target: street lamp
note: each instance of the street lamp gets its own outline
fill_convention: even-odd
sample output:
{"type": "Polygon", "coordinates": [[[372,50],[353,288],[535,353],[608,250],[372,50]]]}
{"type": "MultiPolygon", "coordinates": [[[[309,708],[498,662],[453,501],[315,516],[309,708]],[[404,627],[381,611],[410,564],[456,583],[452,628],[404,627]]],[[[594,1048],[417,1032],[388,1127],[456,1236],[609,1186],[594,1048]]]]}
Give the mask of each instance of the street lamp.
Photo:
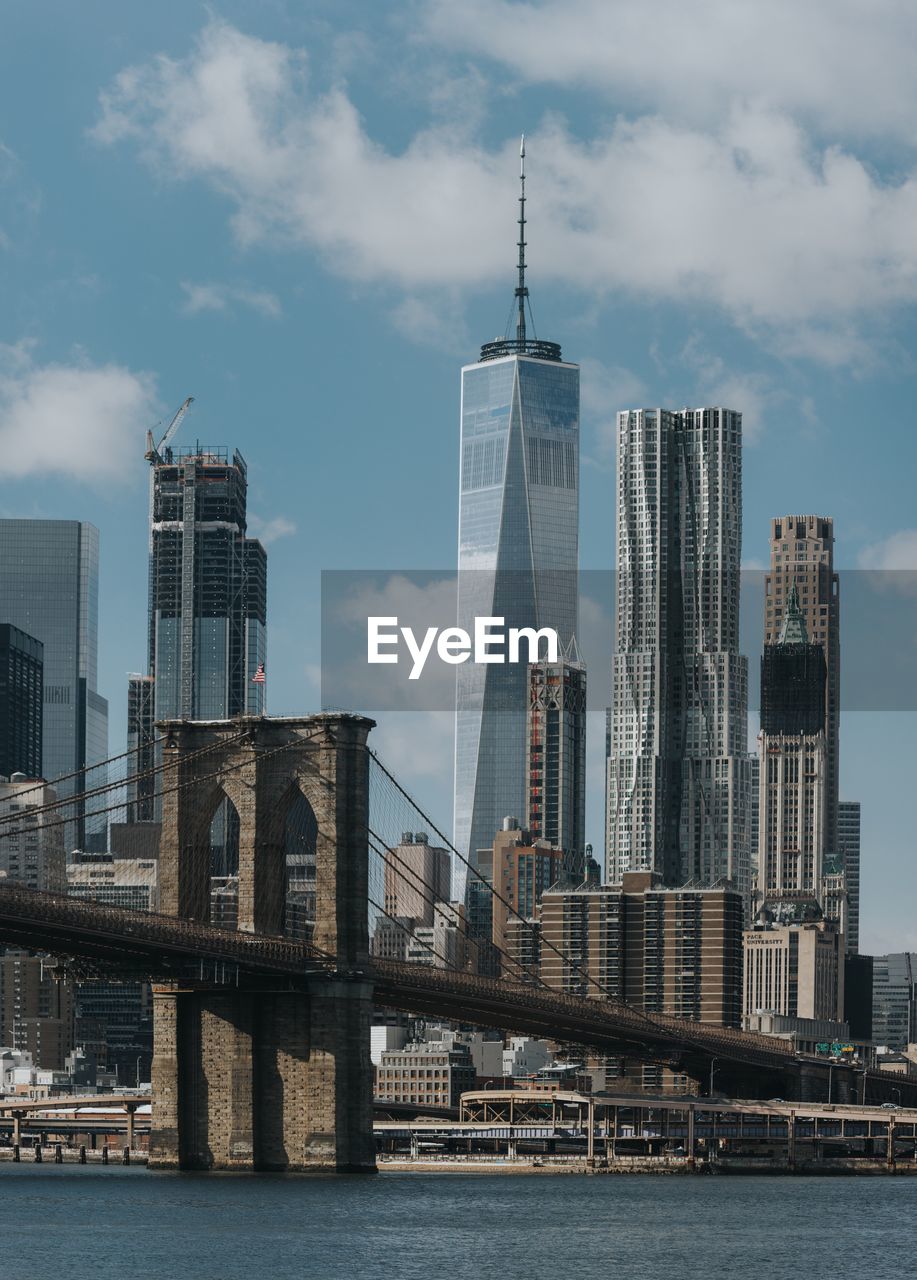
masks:
{"type": "Polygon", "coordinates": [[[711,1057],[708,1094],[709,1097],[713,1098],[714,1080],[714,1073],[715,1075],[714,1065],[717,1061],[717,1057],[711,1057]]]}
{"type": "Polygon", "coordinates": [[[141,1081],[140,1076],[142,1055],[138,1055],[136,1061],[136,1087],[139,1089],[141,1081]]]}

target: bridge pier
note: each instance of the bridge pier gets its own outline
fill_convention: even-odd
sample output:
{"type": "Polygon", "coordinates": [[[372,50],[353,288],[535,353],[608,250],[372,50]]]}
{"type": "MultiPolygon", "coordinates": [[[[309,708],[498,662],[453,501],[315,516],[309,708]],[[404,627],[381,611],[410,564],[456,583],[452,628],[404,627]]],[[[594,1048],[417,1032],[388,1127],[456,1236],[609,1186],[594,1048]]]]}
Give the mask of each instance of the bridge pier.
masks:
{"type": "Polygon", "coordinates": [[[247,719],[217,723],[170,722],[160,727],[174,745],[165,778],[160,877],[164,911],[201,920],[209,916],[209,865],[200,853],[204,834],[222,795],[231,798],[240,819],[240,930],[281,934],[284,906],[284,821],[298,795],[312,808],[317,823],[315,946],[331,958],[326,970],[292,982],[244,977],[239,988],[197,982],[154,986],[153,1114],[150,1141],[150,1167],[164,1169],[375,1171],[375,1147],[372,1128],[372,1069],[369,1054],[373,988],[365,976],[368,965],[368,759],[365,740],[373,722],[354,715],[325,714],[296,719],[247,719]]]}
{"type": "Polygon", "coordinates": [[[372,1171],[375,1167],[370,1063],[371,987],[366,981],[328,976],[309,980],[307,991],[291,991],[154,988],[154,1033],[153,1084],[155,1115],[150,1141],[150,1168],[281,1171],[372,1171]]]}

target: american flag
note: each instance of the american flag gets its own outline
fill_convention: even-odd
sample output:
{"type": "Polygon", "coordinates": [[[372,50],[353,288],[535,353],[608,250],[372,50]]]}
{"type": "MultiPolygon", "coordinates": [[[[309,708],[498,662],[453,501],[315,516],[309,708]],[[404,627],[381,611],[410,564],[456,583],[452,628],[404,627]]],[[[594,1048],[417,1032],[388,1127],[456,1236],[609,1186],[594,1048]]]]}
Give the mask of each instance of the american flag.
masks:
{"type": "Polygon", "coordinates": [[[266,679],[264,663],[262,661],[258,666],[252,678],[253,683],[265,684],[266,679]]]}

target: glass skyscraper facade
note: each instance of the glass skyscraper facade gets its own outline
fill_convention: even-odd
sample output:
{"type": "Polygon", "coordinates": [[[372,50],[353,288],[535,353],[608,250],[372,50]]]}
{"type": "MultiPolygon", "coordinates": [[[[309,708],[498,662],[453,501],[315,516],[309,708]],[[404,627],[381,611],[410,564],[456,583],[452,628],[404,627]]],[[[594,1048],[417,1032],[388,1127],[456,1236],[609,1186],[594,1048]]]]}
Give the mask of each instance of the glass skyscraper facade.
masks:
{"type": "Polygon", "coordinates": [[[156,777],[152,772],[156,763],[154,719],[154,681],[152,676],[130,674],[128,690],[128,721],[127,744],[131,772],[127,787],[127,823],[151,822],[156,818],[156,777]]]}
{"type": "Polygon", "coordinates": [[[226,448],[198,446],[167,454],[153,465],[150,543],[149,672],[154,678],[154,718],[220,719],[245,714],[262,714],[265,684],[252,682],[258,666],[265,662],[266,554],[260,542],[246,537],[247,468],[238,450],[229,458],[226,448]]]}
{"type": "MultiPolygon", "coordinates": [[[[177,450],[168,448],[151,456],[148,631],[148,678],[132,674],[129,681],[128,738],[132,767],[140,774],[154,759],[155,722],[172,719],[215,720],[263,713],[265,684],[252,679],[266,660],[266,552],[260,542],[247,536],[247,467],[240,452],[200,444],[177,450]]],[[[225,875],[230,871],[237,841],[238,819],[230,805],[220,805],[212,831],[214,874],[225,875]]],[[[135,823],[159,819],[161,804],[150,785],[132,778],[128,780],[128,818],[135,823]]]]}
{"type": "Polygon", "coordinates": [[[0,776],[9,777],[19,771],[31,778],[41,777],[42,772],[43,647],[39,641],[7,623],[0,621],[0,776]]]}
{"type": "MultiPolygon", "coordinates": [[[[91,523],[56,520],[0,519],[0,621],[10,623],[42,643],[43,649],[43,719],[42,773],[49,781],[84,770],[108,757],[108,703],[97,691],[99,605],[99,532],[91,523]]],[[[66,830],[67,841],[92,846],[105,840],[105,819],[78,814],[66,830]]],[[[77,777],[55,787],[62,798],[83,787],[77,777]]],[[[102,781],[96,772],[93,783],[102,781]]]]}
{"type": "Polygon", "coordinates": [[[842,801],[838,802],[838,851],[841,858],[849,904],[847,944],[848,953],[857,954],[859,949],[860,871],[861,813],[860,801],[842,801]]]}
{"type": "MultiPolygon", "coordinates": [[[[577,626],[579,455],[579,368],[562,360],[559,346],[524,339],[492,343],[483,349],[481,361],[462,369],[458,625],[473,633],[475,617],[503,617],[505,627],[555,628],[562,646],[570,645],[577,626]]],[[[527,808],[526,739],[529,675],[525,661],[500,665],[467,663],[458,669],[454,793],[454,843],[459,851],[474,862],[477,849],[490,848],[505,816],[523,817],[527,808]]]]}
{"type": "Polygon", "coordinates": [[[893,953],[873,957],[873,1008],[872,1039],[878,1045],[883,1045],[895,1051],[902,1051],[917,1038],[917,953],[893,953]]]}

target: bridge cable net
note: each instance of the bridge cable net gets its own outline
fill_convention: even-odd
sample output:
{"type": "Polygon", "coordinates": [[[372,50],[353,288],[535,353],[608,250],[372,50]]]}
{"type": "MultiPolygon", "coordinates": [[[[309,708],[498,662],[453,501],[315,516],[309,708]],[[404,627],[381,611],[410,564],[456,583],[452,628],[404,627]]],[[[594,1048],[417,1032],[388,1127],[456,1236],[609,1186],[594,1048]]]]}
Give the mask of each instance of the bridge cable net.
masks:
{"type": "MultiPolygon", "coordinates": [[[[220,792],[220,783],[247,763],[214,760],[215,768],[208,768],[210,756],[248,738],[248,728],[181,756],[182,768],[193,765],[193,777],[174,783],[175,745],[170,734],[49,782],[18,777],[0,793],[0,894],[27,905],[23,892],[46,898],[47,912],[78,913],[80,900],[93,902],[116,911],[159,913],[159,852],[163,800],[191,790],[212,792],[213,811],[197,824],[200,834],[195,843],[183,845],[183,857],[209,866],[209,900],[196,918],[197,923],[235,931],[238,925],[239,819],[230,798],[220,792]]],[[[311,943],[315,909],[315,867],[317,824],[310,806],[299,793],[288,809],[284,830],[284,935],[305,944],[330,969],[335,957],[318,955],[311,943]]],[[[8,922],[0,943],[44,955],[40,926],[30,935],[26,921],[39,906],[22,906],[23,926],[14,930],[8,922]]],[[[117,977],[118,965],[77,958],[66,961],[71,974],[104,974],[107,979],[117,977]]],[[[261,761],[303,745],[303,738],[259,754],[261,761]]],[[[162,918],[165,933],[177,933],[179,922],[172,916],[162,918]]]]}
{"type": "MultiPolygon", "coordinates": [[[[317,823],[309,804],[299,795],[286,813],[284,830],[285,914],[282,939],[240,932],[232,945],[227,938],[238,926],[238,816],[219,782],[244,765],[207,761],[216,744],[182,754],[182,764],[194,764],[194,782],[173,782],[169,773],[175,748],[166,737],[46,783],[27,778],[10,787],[0,807],[0,891],[20,901],[23,885],[53,896],[50,914],[78,913],[79,899],[95,902],[115,933],[136,911],[155,915],[159,908],[158,883],[159,821],[163,799],[209,782],[214,812],[202,815],[196,846],[182,851],[209,866],[210,897],[193,922],[160,915],[147,928],[173,940],[199,933],[195,952],[222,957],[221,966],[258,953],[295,970],[311,960],[333,969],[335,957],[318,955],[312,943],[315,909],[317,823]]],[[[372,956],[468,975],[478,972],[481,950],[491,948],[485,973],[516,989],[537,988],[557,998],[577,994],[553,989],[542,979],[535,949],[501,947],[476,933],[463,904],[452,901],[453,870],[459,862],[517,926],[517,935],[537,941],[534,926],[462,856],[376,755],[369,753],[368,922],[372,956]],[[432,847],[435,857],[417,846],[432,847]]],[[[593,993],[631,1025],[671,1032],[671,1018],[650,1015],[617,999],[576,961],[551,947],[581,980],[580,994],[593,993]]],[[[41,911],[22,906],[23,926],[0,934],[0,943],[45,952],[41,911]],[[36,922],[30,936],[25,917],[36,922]]],[[[89,961],[82,971],[117,976],[117,962],[89,961]]],[[[291,742],[261,754],[261,759],[292,749],[291,742]]],[[[220,747],[242,740],[248,731],[243,728],[220,747]]],[[[232,969],[223,969],[225,982],[232,980],[232,969]]],[[[686,1026],[682,1042],[692,1043],[686,1026]]]]}
{"type": "MultiPolygon", "coordinates": [[[[384,894],[385,908],[378,908],[394,927],[411,933],[411,923],[390,914],[400,886],[410,902],[412,882],[418,895],[422,889],[427,900],[443,893],[429,878],[421,883],[421,866],[435,865],[435,858],[422,856],[424,844],[432,831],[439,849],[448,856],[453,873],[459,863],[467,869],[469,881],[480,885],[483,897],[499,904],[515,926],[516,936],[533,940],[527,955],[509,952],[478,932],[478,922],[466,917],[462,924],[478,950],[478,970],[488,972],[487,961],[480,956],[481,945],[495,949],[501,977],[553,990],[540,976],[540,948],[549,948],[580,980],[586,995],[591,989],[612,1005],[643,1017],[649,1026],[655,1020],[623,1002],[575,959],[541,936],[536,922],[523,916],[509,899],[458,850],[414,800],[375,752],[370,751],[370,805],[371,847],[375,842],[375,867],[371,856],[371,893],[384,894]],[[372,830],[373,822],[381,824],[382,832],[372,830]],[[386,882],[393,888],[391,894],[385,894],[386,882]],[[404,838],[413,834],[413,842],[404,838]]],[[[452,917],[465,915],[465,904],[450,903],[452,917]]],[[[448,967],[472,967],[475,957],[466,955],[463,965],[452,964],[448,967]]]]}
{"type": "Polygon", "coordinates": [[[470,919],[466,904],[455,900],[452,893],[457,855],[452,845],[370,750],[369,892],[371,953],[379,958],[426,964],[462,972],[491,973],[496,958],[502,976],[518,982],[546,987],[531,956],[527,961],[482,936],[477,921],[470,919]],[[480,955],[482,944],[492,953],[490,966],[480,955]]]}
{"type": "MultiPolygon", "coordinates": [[[[606,1009],[651,1034],[677,1032],[684,1045],[709,1055],[711,1038],[719,1038],[722,1051],[759,1038],[724,1027],[704,1025],[703,1041],[691,1036],[689,1020],[649,1013],[621,999],[574,958],[542,936],[535,921],[525,918],[499,889],[485,878],[472,862],[462,855],[374,752],[368,749],[370,762],[370,929],[372,953],[380,958],[405,960],[454,971],[475,972],[499,978],[501,982],[537,988],[556,996],[577,995],[595,998],[606,1009]],[[453,873],[458,863],[466,867],[469,882],[480,884],[482,896],[500,904],[513,925],[517,942],[513,953],[479,934],[476,921],[468,917],[465,904],[444,902],[442,879],[436,875],[436,849],[448,856],[453,873]],[[539,956],[543,949],[552,951],[576,980],[576,989],[562,991],[542,979],[539,956]],[[438,905],[443,923],[438,933],[409,912],[398,910],[405,903],[415,910],[422,904],[428,921],[438,905]],[[518,941],[528,935],[533,941],[527,956],[518,941]],[[452,933],[465,934],[465,948],[453,944],[452,933]],[[493,954],[482,958],[482,951],[489,947],[493,954]]],[[[760,1037],[761,1047],[773,1051],[773,1044],[760,1037]]]]}

